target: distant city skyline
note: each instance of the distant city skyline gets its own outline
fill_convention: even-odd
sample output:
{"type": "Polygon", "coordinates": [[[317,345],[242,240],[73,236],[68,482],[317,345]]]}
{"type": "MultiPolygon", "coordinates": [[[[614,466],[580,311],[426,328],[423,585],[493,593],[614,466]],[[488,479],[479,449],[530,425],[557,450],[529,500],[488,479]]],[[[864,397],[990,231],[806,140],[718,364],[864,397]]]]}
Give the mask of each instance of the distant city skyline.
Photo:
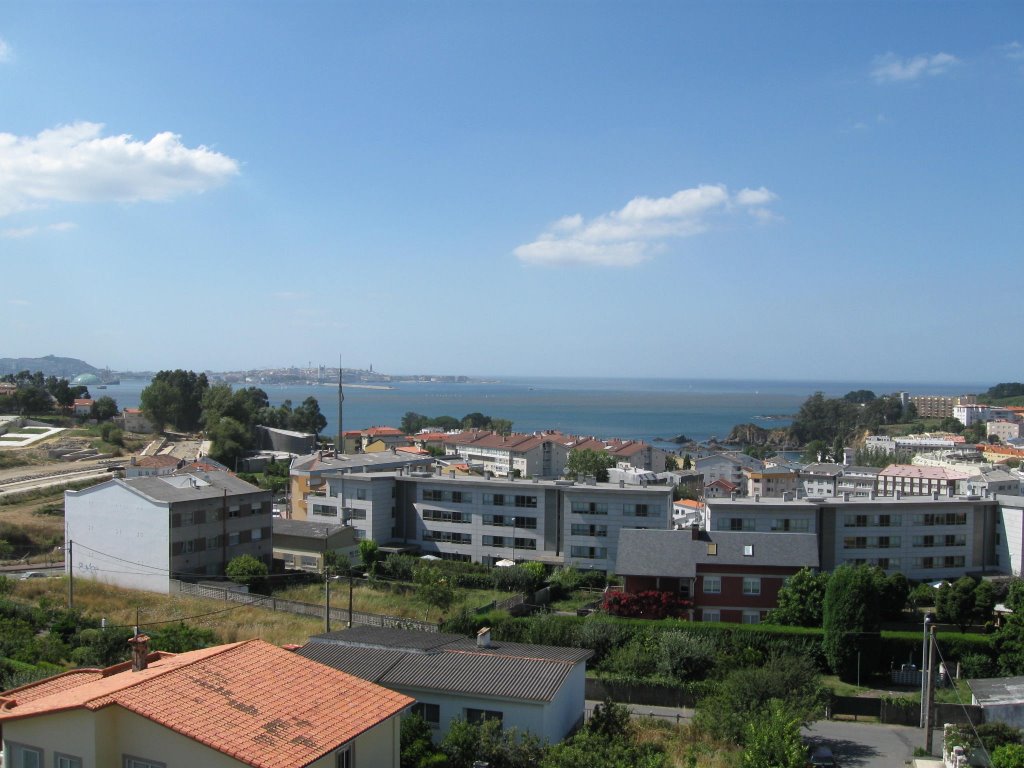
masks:
{"type": "Polygon", "coordinates": [[[72,356],[118,370],[183,368],[224,371],[336,362],[398,374],[842,381],[1012,381],[1020,378],[1014,335],[1024,317],[1017,281],[1024,237],[1024,7],[1017,2],[950,3],[558,2],[229,3],[42,2],[12,4],[0,20],[0,102],[19,105],[0,118],[0,357],[72,356]]]}

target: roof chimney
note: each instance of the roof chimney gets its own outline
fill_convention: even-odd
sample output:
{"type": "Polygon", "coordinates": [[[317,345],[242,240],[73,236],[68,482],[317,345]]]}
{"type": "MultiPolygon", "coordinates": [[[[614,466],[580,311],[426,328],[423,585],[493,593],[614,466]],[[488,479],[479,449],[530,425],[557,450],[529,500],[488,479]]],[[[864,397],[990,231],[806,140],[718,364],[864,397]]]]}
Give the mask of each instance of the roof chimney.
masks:
{"type": "Polygon", "coordinates": [[[147,669],[147,657],[149,653],[148,644],[150,637],[144,634],[137,634],[127,641],[132,650],[132,671],[137,672],[147,669]]]}
{"type": "Polygon", "coordinates": [[[491,648],[491,631],[489,627],[482,627],[477,634],[477,646],[480,648],[491,648]]]}
{"type": "Polygon", "coordinates": [[[690,526],[691,536],[691,540],[695,541],[699,539],[700,531],[698,523],[692,523],[690,526]]]}

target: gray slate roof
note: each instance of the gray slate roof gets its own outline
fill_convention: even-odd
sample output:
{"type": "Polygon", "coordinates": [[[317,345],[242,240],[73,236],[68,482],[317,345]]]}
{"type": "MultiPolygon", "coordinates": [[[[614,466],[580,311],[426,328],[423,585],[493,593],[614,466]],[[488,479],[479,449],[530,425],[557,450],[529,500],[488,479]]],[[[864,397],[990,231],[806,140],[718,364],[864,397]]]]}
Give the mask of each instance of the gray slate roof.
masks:
{"type": "Polygon", "coordinates": [[[153,500],[161,502],[180,502],[202,499],[223,498],[226,490],[228,496],[264,493],[270,496],[269,491],[265,491],[240,479],[231,473],[219,471],[214,472],[192,471],[188,470],[168,475],[136,477],[115,481],[153,500]],[[190,476],[197,480],[195,487],[188,482],[190,476]]]}
{"type": "Polygon", "coordinates": [[[1024,677],[1012,677],[975,679],[968,680],[968,684],[977,703],[982,706],[988,706],[1024,703],[1024,677]]]}
{"type": "Polygon", "coordinates": [[[402,690],[434,691],[483,697],[551,702],[576,665],[593,655],[591,650],[493,641],[490,648],[478,648],[475,641],[461,636],[410,630],[357,627],[347,631],[327,633],[312,637],[307,645],[297,651],[300,655],[387,687],[402,690]]]}
{"type": "Polygon", "coordinates": [[[695,578],[698,565],[711,564],[721,567],[731,565],[818,567],[819,561],[817,536],[809,533],[764,533],[733,531],[699,532],[699,538],[694,541],[691,530],[667,531],[648,529],[621,529],[619,536],[618,553],[615,572],[620,575],[695,578]],[[716,544],[716,555],[708,554],[708,543],[716,544]],[[752,555],[744,555],[746,546],[752,547],[752,555]]]}
{"type": "Polygon", "coordinates": [[[304,520],[281,518],[274,518],[273,523],[273,532],[275,536],[279,534],[318,539],[325,539],[345,527],[338,524],[329,524],[304,520]]]}

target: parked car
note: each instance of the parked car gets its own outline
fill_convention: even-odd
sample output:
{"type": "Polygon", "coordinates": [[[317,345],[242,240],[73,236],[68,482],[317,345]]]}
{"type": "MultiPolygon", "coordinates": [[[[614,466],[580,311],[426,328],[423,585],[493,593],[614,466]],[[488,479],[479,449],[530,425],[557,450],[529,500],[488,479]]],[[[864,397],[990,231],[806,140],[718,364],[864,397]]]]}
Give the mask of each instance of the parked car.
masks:
{"type": "Polygon", "coordinates": [[[37,571],[30,571],[24,572],[21,576],[21,580],[26,580],[38,578],[46,578],[47,574],[43,572],[37,571]]]}
{"type": "Polygon", "coordinates": [[[826,746],[818,746],[811,749],[808,761],[808,768],[838,768],[838,764],[830,748],[826,746]]]}

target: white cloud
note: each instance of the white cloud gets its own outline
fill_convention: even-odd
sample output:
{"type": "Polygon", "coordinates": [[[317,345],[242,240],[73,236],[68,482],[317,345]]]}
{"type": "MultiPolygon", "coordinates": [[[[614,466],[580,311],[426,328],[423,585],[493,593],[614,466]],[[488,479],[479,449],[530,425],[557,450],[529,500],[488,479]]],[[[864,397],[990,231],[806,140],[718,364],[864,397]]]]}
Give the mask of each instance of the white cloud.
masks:
{"type": "Polygon", "coordinates": [[[936,76],[944,73],[960,62],[955,56],[942,52],[930,55],[919,55],[907,59],[903,59],[890,52],[875,58],[871,75],[877,83],[898,82],[912,81],[925,76],[936,76]]]}
{"type": "Polygon", "coordinates": [[[45,205],[50,202],[126,202],[166,200],[187,193],[201,192],[224,183],[239,172],[238,161],[203,146],[189,148],[183,145],[178,135],[168,132],[159,133],[148,141],[135,140],[130,135],[102,136],[103,124],[80,122],[41,132],[36,137],[22,137],[0,132],[0,216],[45,205]]]}
{"type": "Polygon", "coordinates": [[[1007,59],[1014,60],[1020,60],[1024,59],[1024,45],[1017,41],[1012,42],[1001,46],[1000,45],[999,50],[1007,59]]]}
{"type": "Polygon", "coordinates": [[[0,37],[0,64],[11,60],[13,55],[9,44],[0,37]]]}
{"type": "Polygon", "coordinates": [[[18,228],[10,228],[0,231],[0,237],[12,239],[23,238],[33,236],[45,230],[49,231],[62,232],[69,231],[78,227],[75,223],[66,221],[46,225],[45,227],[33,226],[18,228]]]}
{"type": "Polygon", "coordinates": [[[771,214],[764,206],[775,200],[777,195],[765,188],[744,189],[731,196],[724,185],[703,185],[681,190],[670,196],[660,198],[636,197],[622,208],[587,221],[579,214],[560,218],[532,242],[516,247],[512,253],[522,262],[541,265],[573,264],[628,267],[649,259],[669,241],[698,234],[709,227],[709,217],[738,207],[747,210],[758,219],[771,219],[771,214]]]}

